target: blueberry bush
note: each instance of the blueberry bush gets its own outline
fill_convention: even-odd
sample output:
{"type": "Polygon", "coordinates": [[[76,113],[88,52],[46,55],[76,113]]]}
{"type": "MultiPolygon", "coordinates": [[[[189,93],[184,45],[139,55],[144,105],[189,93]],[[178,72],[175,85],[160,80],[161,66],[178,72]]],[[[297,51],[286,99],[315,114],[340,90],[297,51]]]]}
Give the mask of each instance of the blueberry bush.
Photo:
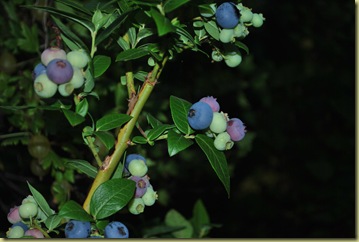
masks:
{"type": "Polygon", "coordinates": [[[192,51],[204,56],[215,65],[223,62],[227,70],[238,67],[250,52],[246,38],[250,30],[261,27],[265,20],[262,14],[238,1],[229,2],[176,0],[143,0],[85,1],[81,3],[67,0],[37,1],[18,0],[3,2],[6,14],[10,16],[8,41],[2,43],[0,83],[3,94],[1,98],[1,109],[11,127],[1,138],[3,147],[22,146],[29,152],[24,158],[22,166],[28,166],[33,174],[51,184],[49,190],[43,191],[27,181],[28,194],[24,194],[22,201],[8,209],[7,219],[9,223],[6,238],[129,238],[138,237],[197,238],[210,237],[210,229],[220,227],[210,221],[210,214],[200,197],[193,206],[193,217],[186,217],[175,208],[168,209],[162,218],[147,218],[146,227],[136,225],[133,218],[144,214],[158,203],[164,203],[168,194],[161,186],[160,178],[172,169],[163,170],[155,159],[166,159],[186,152],[201,151],[211,169],[215,180],[221,184],[225,193],[223,199],[231,198],[230,173],[226,153],[246,138],[246,121],[234,113],[228,113],[214,93],[203,93],[198,100],[186,100],[171,90],[166,94],[170,117],[165,117],[164,112],[152,113],[145,111],[151,100],[157,100],[153,90],[161,89],[161,83],[172,82],[160,76],[167,66],[185,52],[192,51]],[[13,53],[24,53],[27,58],[19,67],[13,53]],[[155,155],[151,152],[165,144],[166,148],[155,155]],[[23,16],[17,13],[18,8],[29,15],[23,16]]]}

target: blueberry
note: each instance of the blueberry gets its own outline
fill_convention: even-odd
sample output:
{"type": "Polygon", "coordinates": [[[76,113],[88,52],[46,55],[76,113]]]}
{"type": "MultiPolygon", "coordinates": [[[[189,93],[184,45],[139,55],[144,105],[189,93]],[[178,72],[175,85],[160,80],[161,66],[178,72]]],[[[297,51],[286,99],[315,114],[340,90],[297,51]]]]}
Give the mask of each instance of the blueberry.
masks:
{"type": "Polygon", "coordinates": [[[252,18],[251,20],[253,27],[256,27],[257,28],[262,26],[263,24],[263,22],[265,19],[261,13],[260,14],[256,13],[254,13],[252,18]]]}
{"type": "Polygon", "coordinates": [[[6,233],[6,237],[9,238],[19,238],[23,237],[25,232],[24,233],[24,229],[20,226],[16,226],[9,228],[9,229],[6,233]]]}
{"type": "Polygon", "coordinates": [[[86,52],[82,49],[78,50],[74,50],[67,53],[67,59],[72,65],[74,67],[80,68],[80,69],[85,67],[88,63],[89,62],[89,58],[86,52]]]}
{"type": "Polygon", "coordinates": [[[56,47],[52,47],[45,49],[41,54],[41,62],[46,66],[48,65],[51,60],[56,59],[66,59],[66,53],[63,49],[56,47]]]}
{"type": "Polygon", "coordinates": [[[215,14],[217,23],[223,28],[230,29],[234,28],[239,22],[239,11],[234,3],[230,2],[225,2],[218,6],[218,7],[215,14]]]}
{"type": "Polygon", "coordinates": [[[114,222],[110,222],[105,228],[104,233],[105,238],[129,238],[129,232],[127,227],[122,223],[117,221],[112,221],[114,222]]]}
{"type": "Polygon", "coordinates": [[[156,191],[155,192],[152,185],[150,185],[147,189],[145,194],[142,197],[142,199],[145,205],[148,206],[152,206],[156,201],[157,199],[158,201],[158,195],[156,191]]]}
{"type": "Polygon", "coordinates": [[[215,139],[214,141],[214,145],[216,149],[222,151],[231,149],[233,146],[233,140],[232,142],[230,136],[227,132],[223,132],[219,134],[218,134],[215,139]]]}
{"type": "Polygon", "coordinates": [[[210,128],[211,131],[218,134],[218,133],[222,133],[222,132],[226,131],[227,125],[227,116],[222,112],[214,112],[213,114],[213,118],[209,128],[210,128]]]}
{"type": "Polygon", "coordinates": [[[204,102],[208,104],[209,104],[212,109],[213,112],[218,112],[220,110],[220,106],[217,100],[217,98],[215,98],[212,96],[206,96],[208,97],[204,97],[199,100],[199,101],[204,102]]]}
{"type": "Polygon", "coordinates": [[[132,199],[128,204],[128,209],[130,213],[136,215],[140,214],[144,212],[145,206],[144,202],[142,198],[132,198],[132,199]]]}
{"type": "Polygon", "coordinates": [[[209,127],[212,121],[213,116],[213,112],[211,106],[207,103],[199,101],[199,102],[194,103],[190,108],[187,117],[189,124],[193,129],[197,130],[201,130],[205,129],[209,127]]]}
{"type": "Polygon", "coordinates": [[[52,81],[57,84],[62,84],[68,82],[72,79],[73,75],[73,68],[71,64],[67,60],[59,59],[54,59],[47,64],[47,69],[46,71],[48,78],[52,81]]]}
{"type": "Polygon", "coordinates": [[[132,176],[128,178],[136,182],[136,186],[135,197],[141,197],[146,193],[147,189],[150,186],[149,177],[146,175],[142,177],[136,176],[132,176]]]}
{"type": "Polygon", "coordinates": [[[131,161],[135,159],[143,160],[145,163],[146,165],[146,159],[142,156],[138,154],[130,154],[126,156],[126,158],[124,167],[124,171],[125,175],[129,175],[128,167],[130,162],[131,161]]]}
{"type": "Polygon", "coordinates": [[[133,159],[135,160],[131,160],[128,166],[128,170],[131,175],[136,176],[142,177],[143,176],[147,174],[148,168],[146,164],[143,160],[139,159],[133,159]]]}
{"type": "Polygon", "coordinates": [[[49,98],[55,95],[57,91],[58,87],[56,83],[52,82],[48,77],[46,73],[42,73],[44,74],[41,74],[35,79],[34,84],[34,88],[35,92],[39,97],[44,98],[49,98]]]}
{"type": "Polygon", "coordinates": [[[14,224],[20,222],[22,220],[19,214],[19,206],[16,206],[12,208],[11,207],[9,213],[7,214],[7,218],[10,223],[14,224]]]}
{"type": "Polygon", "coordinates": [[[240,119],[236,118],[231,118],[227,123],[227,131],[230,136],[232,141],[239,141],[243,139],[245,135],[246,129],[245,131],[245,127],[243,123],[240,119]]]}
{"type": "Polygon", "coordinates": [[[20,222],[15,223],[10,227],[12,228],[16,226],[18,226],[22,227],[25,232],[30,228],[24,223],[20,221],[20,222]]]}
{"type": "Polygon", "coordinates": [[[26,236],[30,236],[36,238],[44,238],[44,236],[42,232],[38,229],[32,228],[34,229],[30,229],[26,231],[24,235],[26,236]]]}
{"type": "Polygon", "coordinates": [[[37,76],[39,76],[41,74],[46,72],[46,66],[41,63],[39,63],[34,67],[33,74],[33,79],[35,80],[37,76]]]}
{"type": "Polygon", "coordinates": [[[24,219],[32,218],[36,217],[36,216],[38,212],[38,205],[36,203],[28,202],[30,203],[25,203],[21,205],[20,204],[19,211],[20,217],[24,219]]]}
{"type": "Polygon", "coordinates": [[[75,220],[71,220],[66,224],[65,229],[65,234],[66,238],[87,238],[90,234],[91,230],[91,226],[90,222],[87,222],[75,220]]]}

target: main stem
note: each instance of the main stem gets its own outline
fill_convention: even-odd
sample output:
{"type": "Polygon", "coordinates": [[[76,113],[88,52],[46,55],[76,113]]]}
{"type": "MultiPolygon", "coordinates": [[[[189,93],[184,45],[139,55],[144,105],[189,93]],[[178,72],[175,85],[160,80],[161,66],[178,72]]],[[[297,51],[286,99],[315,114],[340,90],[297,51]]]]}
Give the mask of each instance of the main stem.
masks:
{"type": "Polygon", "coordinates": [[[82,207],[90,214],[90,202],[94,192],[101,184],[110,179],[127,147],[128,149],[128,142],[141,112],[151,93],[159,77],[168,58],[165,56],[161,64],[156,64],[152,72],[146,80],[143,85],[138,95],[138,99],[135,105],[129,115],[132,116],[132,119],[122,127],[118,134],[117,141],[113,154],[108,158],[104,161],[102,166],[99,170],[92,185],[85,201],[82,207]]]}

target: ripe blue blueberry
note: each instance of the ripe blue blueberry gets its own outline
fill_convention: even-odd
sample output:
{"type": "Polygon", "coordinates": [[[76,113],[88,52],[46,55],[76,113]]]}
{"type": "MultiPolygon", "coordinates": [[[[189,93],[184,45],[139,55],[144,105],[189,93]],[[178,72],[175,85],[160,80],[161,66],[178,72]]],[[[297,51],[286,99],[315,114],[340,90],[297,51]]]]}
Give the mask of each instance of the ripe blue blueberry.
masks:
{"type": "Polygon", "coordinates": [[[213,116],[213,112],[211,106],[207,103],[200,101],[195,103],[194,103],[190,108],[188,112],[187,118],[190,126],[194,129],[197,130],[201,130],[205,129],[209,127],[212,121],[213,116]]]}
{"type": "Polygon", "coordinates": [[[52,59],[47,66],[47,70],[46,71],[48,78],[52,81],[57,84],[62,84],[68,82],[72,79],[73,75],[73,68],[71,64],[67,60],[61,59],[52,59]]]}
{"type": "Polygon", "coordinates": [[[227,29],[231,29],[235,27],[239,22],[239,11],[234,3],[230,2],[225,2],[218,6],[218,7],[215,14],[217,23],[223,28],[227,29]]]}
{"type": "Polygon", "coordinates": [[[43,73],[46,73],[46,66],[41,63],[39,63],[34,67],[33,74],[33,80],[35,80],[37,76],[38,76],[43,73]]]}
{"type": "Polygon", "coordinates": [[[236,118],[231,118],[227,123],[227,131],[232,141],[239,141],[243,139],[245,135],[246,129],[245,131],[245,127],[243,123],[240,119],[236,118]]]}
{"type": "Polygon", "coordinates": [[[105,227],[104,234],[105,238],[129,238],[129,232],[127,227],[122,223],[118,221],[112,221],[105,227]]]}
{"type": "Polygon", "coordinates": [[[23,228],[24,232],[26,232],[29,228],[26,224],[20,221],[20,222],[15,223],[10,227],[12,228],[16,226],[19,226],[23,228]]]}
{"type": "Polygon", "coordinates": [[[90,234],[91,230],[91,226],[90,222],[87,222],[75,220],[71,220],[66,224],[65,229],[65,234],[66,238],[87,238],[90,234]]]}

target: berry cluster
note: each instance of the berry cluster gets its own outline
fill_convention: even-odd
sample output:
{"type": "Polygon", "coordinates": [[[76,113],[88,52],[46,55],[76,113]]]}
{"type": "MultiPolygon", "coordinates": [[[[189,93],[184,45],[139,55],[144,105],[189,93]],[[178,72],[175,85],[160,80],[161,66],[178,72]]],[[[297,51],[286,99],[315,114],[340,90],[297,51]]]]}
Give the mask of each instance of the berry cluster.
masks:
{"type": "Polygon", "coordinates": [[[68,238],[123,238],[129,238],[129,231],[127,227],[122,223],[118,221],[113,221],[109,223],[105,226],[104,232],[104,236],[99,235],[97,231],[96,230],[92,230],[91,225],[91,223],[87,221],[71,220],[66,223],[65,230],[65,237],[68,238]]]}
{"type": "Polygon", "coordinates": [[[46,219],[46,217],[42,210],[39,207],[33,196],[30,195],[23,199],[21,205],[11,208],[7,216],[8,220],[12,225],[6,233],[6,238],[21,238],[25,236],[28,237],[40,238],[44,238],[43,234],[40,230],[36,228],[36,220],[39,221],[46,219]]]}
{"type": "Polygon", "coordinates": [[[136,182],[136,188],[134,196],[128,205],[128,209],[130,213],[137,215],[144,212],[145,206],[152,206],[158,198],[157,192],[154,189],[149,180],[150,180],[149,176],[147,175],[148,169],[147,163],[146,159],[142,156],[138,154],[130,154],[126,156],[124,168],[124,175],[130,179],[136,182]]]}
{"type": "Polygon", "coordinates": [[[216,99],[212,96],[208,96],[202,98],[191,106],[188,112],[187,119],[190,126],[195,130],[206,130],[206,135],[210,137],[214,138],[214,144],[215,148],[221,151],[228,150],[232,148],[235,142],[243,139],[246,131],[243,123],[240,119],[236,118],[229,118],[227,114],[220,111],[220,106],[216,99]]]}
{"type": "MultiPolygon", "coordinates": [[[[202,17],[209,19],[214,17],[217,23],[220,28],[219,37],[219,41],[224,44],[231,43],[235,43],[237,39],[243,39],[249,34],[248,27],[252,26],[258,28],[262,26],[265,19],[262,13],[253,13],[251,9],[243,5],[242,3],[236,4],[232,2],[224,2],[218,6],[214,3],[210,5],[212,12],[201,13],[202,17]]],[[[223,51],[218,48],[214,48],[211,54],[212,60],[216,62],[220,62],[224,60],[227,66],[232,67],[237,67],[242,61],[242,57],[240,52],[238,48],[234,45],[227,45],[223,51]]]]}
{"type": "Polygon", "coordinates": [[[74,50],[67,53],[62,49],[57,47],[51,47],[44,50],[41,54],[41,62],[36,65],[33,71],[34,89],[38,96],[42,98],[49,98],[54,96],[57,91],[63,96],[66,97],[72,94],[75,89],[82,87],[85,81],[85,77],[82,69],[88,64],[89,58],[84,50],[74,50]]]}

